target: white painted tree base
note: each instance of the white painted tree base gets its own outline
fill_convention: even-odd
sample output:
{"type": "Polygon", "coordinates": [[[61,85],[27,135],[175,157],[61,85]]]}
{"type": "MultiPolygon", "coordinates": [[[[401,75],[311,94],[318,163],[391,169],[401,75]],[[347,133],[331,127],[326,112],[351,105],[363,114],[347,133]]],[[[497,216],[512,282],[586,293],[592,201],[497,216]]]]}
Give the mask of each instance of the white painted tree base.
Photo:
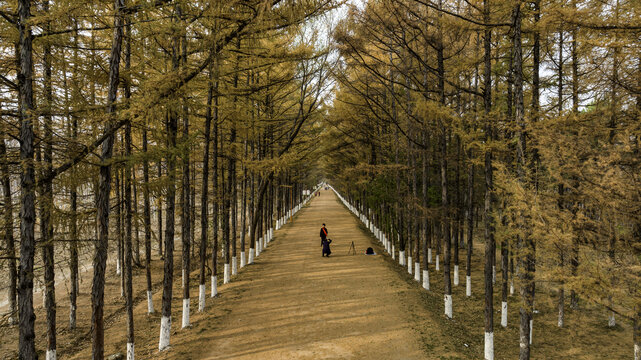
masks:
{"type": "Polygon", "coordinates": [[[494,358],[494,341],[493,332],[485,332],[485,336],[484,349],[485,360],[493,360],[494,358]]]}
{"type": "Polygon", "coordinates": [[[212,298],[217,296],[218,293],[217,288],[217,276],[211,276],[211,296],[212,298]]]}
{"type": "MultiPolygon", "coordinates": [[[[70,323],[69,322],[71,330],[76,328],[76,307],[70,304],[70,311],[69,315],[70,323]]],[[[14,325],[14,319],[13,317],[9,317],[8,321],[9,325],[14,325]]]]}
{"type": "Polygon", "coordinates": [[[611,327],[615,327],[616,325],[616,320],[614,314],[615,313],[610,313],[609,317],[608,318],[608,326],[611,327]]]}
{"type": "Polygon", "coordinates": [[[421,281],[420,263],[416,262],[415,263],[415,269],[414,273],[415,275],[414,279],[419,282],[421,281]]]}
{"type": "Polygon", "coordinates": [[[117,275],[121,275],[121,267],[119,259],[117,257],[116,262],[116,273],[117,275]]]}
{"type": "Polygon", "coordinates": [[[423,287],[424,289],[429,291],[430,290],[429,275],[429,271],[427,270],[423,270],[423,287]]]}
{"type": "Polygon", "coordinates": [[[410,275],[413,273],[413,267],[412,256],[408,256],[407,261],[407,270],[410,275]]]}
{"type": "Polygon", "coordinates": [[[230,281],[230,265],[231,264],[227,263],[225,264],[224,265],[224,284],[228,284],[230,281]]]}
{"type": "Polygon", "coordinates": [[[405,266],[405,252],[403,251],[399,251],[399,263],[401,266],[405,266]]]}
{"type": "Polygon", "coordinates": [[[562,328],[564,327],[564,312],[563,312],[559,309],[558,315],[557,326],[557,327],[562,328]]]}
{"type": "Polygon", "coordinates": [[[467,297],[471,297],[472,293],[471,284],[471,276],[467,276],[466,274],[466,295],[467,297]]]}
{"type": "Polygon", "coordinates": [[[232,276],[236,276],[238,271],[237,263],[237,259],[236,257],[232,257],[232,276]]]}
{"type": "Polygon", "coordinates": [[[510,286],[509,293],[511,296],[514,295],[515,288],[514,287],[514,281],[512,280],[510,280],[510,286]]]}
{"type": "Polygon", "coordinates": [[[246,266],[246,255],[244,251],[243,250],[240,254],[240,268],[244,268],[242,267],[246,266]]]}
{"type": "Polygon", "coordinates": [[[392,253],[392,259],[395,260],[395,245],[392,245],[392,250],[391,255],[392,253]]]}
{"type": "Polygon", "coordinates": [[[135,349],[134,343],[127,343],[127,360],[134,360],[135,358],[135,353],[134,349],[135,349]]]}
{"type": "Polygon", "coordinates": [[[634,360],[641,360],[641,345],[639,344],[634,344],[634,360]]]}
{"type": "Polygon", "coordinates": [[[428,260],[428,264],[431,264],[432,262],[432,249],[430,248],[428,248],[428,256],[427,254],[428,260]]]}
{"type": "Polygon", "coordinates": [[[259,238],[259,239],[256,244],[256,247],[255,252],[256,250],[255,256],[257,257],[259,256],[261,251],[262,251],[262,238],[259,238]]]}
{"type": "Polygon", "coordinates": [[[206,285],[205,287],[205,284],[200,284],[199,287],[199,303],[198,310],[199,312],[203,312],[205,309],[206,285]]]}
{"type": "Polygon", "coordinates": [[[254,262],[255,253],[255,249],[251,249],[250,247],[248,261],[248,265],[253,264],[254,262]]]}
{"type": "Polygon", "coordinates": [[[46,360],[56,360],[56,349],[51,349],[53,350],[47,350],[46,355],[46,360]]]}
{"type": "Polygon", "coordinates": [[[170,317],[164,316],[161,319],[160,337],[159,342],[159,351],[162,351],[168,348],[170,343],[171,321],[170,317]]]}
{"type": "Polygon", "coordinates": [[[458,265],[454,265],[454,286],[458,286],[459,284],[459,267],[458,265]]]}
{"type": "Polygon", "coordinates": [[[505,328],[507,327],[508,317],[508,303],[506,302],[502,302],[501,313],[501,326],[505,328]]]}
{"type": "Polygon", "coordinates": [[[190,300],[189,298],[183,299],[182,320],[182,328],[185,328],[190,326],[190,300]]]}
{"type": "Polygon", "coordinates": [[[148,289],[147,294],[148,313],[149,314],[153,314],[154,312],[153,298],[151,297],[153,296],[152,291],[149,291],[148,289]]]}
{"type": "Polygon", "coordinates": [[[445,311],[445,315],[449,318],[451,319],[452,317],[452,299],[451,295],[444,295],[445,311]]]}
{"type": "Polygon", "coordinates": [[[530,331],[529,344],[532,345],[533,341],[533,319],[531,319],[530,322],[530,331]]]}
{"type": "Polygon", "coordinates": [[[440,271],[440,259],[438,253],[436,256],[435,269],[436,271],[440,271]]]}

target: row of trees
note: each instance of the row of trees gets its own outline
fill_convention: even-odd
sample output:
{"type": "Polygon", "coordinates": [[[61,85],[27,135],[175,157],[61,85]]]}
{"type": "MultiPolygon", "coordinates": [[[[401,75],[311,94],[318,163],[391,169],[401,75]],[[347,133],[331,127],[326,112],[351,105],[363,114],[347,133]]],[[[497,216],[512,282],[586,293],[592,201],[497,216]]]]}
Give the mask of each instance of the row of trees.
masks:
{"type": "Polygon", "coordinates": [[[334,126],[328,136],[340,142],[327,147],[326,170],[337,189],[380,230],[388,250],[429,289],[429,270],[443,270],[444,312],[449,319],[453,316],[452,284],[459,285],[459,266],[466,266],[466,296],[471,296],[476,218],[482,218],[479,231],[484,244],[485,359],[494,359],[494,281],[500,281],[501,325],[507,327],[508,297],[517,287],[520,295],[520,360],[529,359],[536,285],[546,283],[557,300],[559,328],[564,326],[565,307],[598,306],[608,311],[610,327],[615,325],[615,315],[633,324],[634,359],[641,359],[641,202],[640,181],[641,49],[639,45],[639,4],[621,1],[457,1],[379,0],[352,9],[334,33],[341,64],[335,73],[338,83],[335,105],[327,120],[334,126]],[[496,274],[499,261],[501,274],[496,274]]]}
{"type": "Polygon", "coordinates": [[[205,278],[211,276],[211,297],[217,295],[218,267],[224,270],[223,282],[228,283],[241,267],[251,263],[284,220],[302,200],[302,190],[317,182],[309,157],[318,145],[312,138],[318,133],[328,75],[325,49],[315,48],[305,23],[337,7],[333,0],[193,2],[177,0],[90,2],[16,0],[1,3],[3,50],[0,81],[3,88],[0,151],[3,203],[3,269],[8,273],[6,286],[9,303],[8,324],[18,323],[18,358],[36,359],[34,281],[42,281],[46,311],[47,359],[55,359],[60,326],[56,322],[56,287],[61,281],[58,269],[68,266],[70,329],[76,329],[76,317],[79,265],[93,257],[91,334],[93,359],[104,359],[104,301],[105,277],[119,274],[126,312],[128,359],[134,359],[133,287],[146,286],[149,313],[153,313],[152,282],[151,262],[153,246],[164,261],[159,349],[164,350],[170,343],[174,273],[175,236],[180,234],[183,300],[182,327],[189,326],[190,302],[190,273],[198,268],[199,311],[205,311],[205,278]],[[132,283],[133,267],[146,268],[146,285],[132,283]],[[107,272],[107,259],[115,256],[115,272],[107,272]],[[14,226],[20,224],[17,249],[14,226]]]}

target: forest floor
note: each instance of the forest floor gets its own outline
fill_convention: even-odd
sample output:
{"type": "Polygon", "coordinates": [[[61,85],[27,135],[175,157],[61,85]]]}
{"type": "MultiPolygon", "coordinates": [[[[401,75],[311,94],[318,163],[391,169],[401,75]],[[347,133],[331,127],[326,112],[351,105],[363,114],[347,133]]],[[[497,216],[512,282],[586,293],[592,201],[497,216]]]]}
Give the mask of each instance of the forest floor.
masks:
{"type": "MultiPolygon", "coordinates": [[[[430,265],[432,291],[425,291],[407,272],[388,256],[380,255],[384,251],[371,235],[331,191],[324,190],[275,235],[274,239],[251,266],[243,268],[230,284],[219,285],[219,296],[211,299],[208,278],[206,310],[202,313],[197,312],[198,294],[198,270],[191,273],[191,327],[180,330],[181,309],[180,246],[176,248],[171,348],[161,353],[157,351],[160,321],[162,261],[156,259],[152,262],[155,314],[147,315],[144,269],[137,269],[134,274],[136,354],[139,359],[479,359],[483,353],[483,296],[482,243],[477,242],[473,259],[473,296],[465,298],[464,261],[461,265],[461,285],[453,288],[454,318],[448,321],[443,314],[442,271],[438,272],[430,265]],[[332,257],[322,258],[318,233],[321,223],[326,223],[332,242],[332,257]],[[371,245],[379,255],[368,256],[362,254],[371,245]],[[346,255],[353,240],[357,255],[346,255]]],[[[581,311],[573,311],[566,306],[566,328],[557,328],[554,290],[537,285],[537,311],[534,328],[533,359],[622,359],[631,357],[632,339],[630,325],[620,320],[616,328],[608,328],[606,312],[582,305],[581,311]]],[[[90,278],[81,284],[78,313],[78,329],[72,332],[67,329],[68,309],[64,287],[58,287],[58,354],[61,359],[90,359],[90,278]]],[[[106,285],[106,317],[105,354],[124,353],[126,348],[126,330],[124,303],[120,297],[119,278],[110,273],[106,285]]],[[[500,328],[500,285],[497,281],[495,288],[495,348],[497,360],[518,358],[518,295],[509,297],[509,327],[500,328]]],[[[0,328],[0,359],[15,359],[17,327],[0,328]]],[[[44,359],[45,336],[44,313],[37,301],[37,347],[44,359]]]]}

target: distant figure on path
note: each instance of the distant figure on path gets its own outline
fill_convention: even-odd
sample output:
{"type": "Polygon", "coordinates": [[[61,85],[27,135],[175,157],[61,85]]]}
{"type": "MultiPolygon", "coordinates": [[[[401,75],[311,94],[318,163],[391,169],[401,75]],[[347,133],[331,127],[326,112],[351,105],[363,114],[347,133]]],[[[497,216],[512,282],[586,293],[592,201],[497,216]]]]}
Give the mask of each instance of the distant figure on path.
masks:
{"type": "Polygon", "coordinates": [[[321,243],[322,245],[322,256],[324,256],[329,257],[331,253],[330,246],[332,240],[330,239],[323,238],[321,243]]]}
{"type": "Polygon", "coordinates": [[[372,247],[368,247],[366,250],[365,254],[368,255],[376,255],[376,254],[373,249],[372,247]]]}
{"type": "Polygon", "coordinates": [[[322,245],[323,243],[323,239],[324,241],[327,237],[328,233],[327,229],[324,222],[323,222],[322,227],[320,230],[321,244],[322,245]]]}

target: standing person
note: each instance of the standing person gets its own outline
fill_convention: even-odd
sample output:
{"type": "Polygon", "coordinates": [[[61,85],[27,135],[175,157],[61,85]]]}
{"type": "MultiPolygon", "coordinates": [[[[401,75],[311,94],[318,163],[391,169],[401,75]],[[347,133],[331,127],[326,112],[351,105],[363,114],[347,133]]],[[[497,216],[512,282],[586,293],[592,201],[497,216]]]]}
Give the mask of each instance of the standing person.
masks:
{"type": "Polygon", "coordinates": [[[321,246],[323,245],[323,241],[327,238],[328,232],[325,223],[323,223],[322,226],[321,230],[320,228],[321,246]]]}
{"type": "Polygon", "coordinates": [[[331,253],[330,246],[332,240],[330,239],[323,238],[321,242],[322,248],[322,256],[325,257],[329,257],[331,253]]]}

